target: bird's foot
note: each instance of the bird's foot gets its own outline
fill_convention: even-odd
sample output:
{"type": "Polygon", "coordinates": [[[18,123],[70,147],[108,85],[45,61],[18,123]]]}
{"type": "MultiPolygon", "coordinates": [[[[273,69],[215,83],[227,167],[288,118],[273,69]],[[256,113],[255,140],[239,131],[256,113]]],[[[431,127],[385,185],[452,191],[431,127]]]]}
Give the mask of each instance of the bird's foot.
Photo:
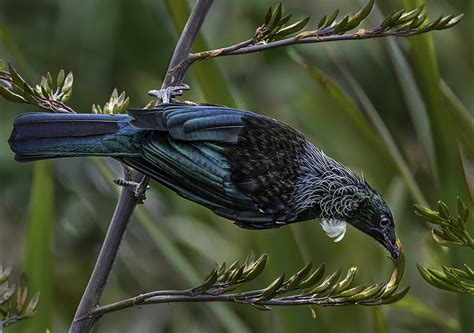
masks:
{"type": "Polygon", "coordinates": [[[151,90],[148,92],[148,96],[149,95],[156,98],[157,100],[156,105],[169,103],[173,101],[175,97],[180,96],[182,95],[184,90],[188,90],[191,88],[187,85],[185,84],[181,84],[177,86],[171,86],[163,89],[157,90],[151,90]]]}
{"type": "Polygon", "coordinates": [[[149,187],[146,183],[142,182],[129,181],[122,178],[115,178],[113,181],[114,183],[127,189],[134,193],[135,197],[137,200],[139,204],[143,204],[146,199],[146,190],[150,188],[149,187]]]}

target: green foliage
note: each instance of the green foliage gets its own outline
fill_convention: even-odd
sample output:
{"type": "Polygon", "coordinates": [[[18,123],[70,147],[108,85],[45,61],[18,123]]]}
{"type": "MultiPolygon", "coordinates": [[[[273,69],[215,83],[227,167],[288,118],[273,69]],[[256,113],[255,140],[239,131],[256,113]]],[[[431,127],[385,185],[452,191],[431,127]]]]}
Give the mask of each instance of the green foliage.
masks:
{"type": "MultiPolygon", "coordinates": [[[[65,113],[75,113],[74,110],[65,104],[70,98],[72,93],[73,77],[72,71],[65,75],[65,71],[61,69],[57,76],[55,85],[54,81],[50,72],[41,77],[40,83],[33,88],[24,80],[12,65],[8,65],[8,70],[6,70],[4,61],[0,58],[0,94],[6,99],[11,102],[18,103],[26,103],[31,104],[52,112],[65,113]]],[[[125,112],[129,104],[130,100],[123,91],[119,96],[117,89],[114,89],[109,99],[102,108],[99,104],[92,104],[92,113],[99,114],[120,114],[125,112]]]]}
{"type": "Polygon", "coordinates": [[[54,270],[54,260],[53,245],[55,218],[55,206],[53,166],[53,161],[39,161],[35,163],[33,174],[33,180],[30,192],[30,208],[28,222],[26,229],[25,243],[23,263],[23,269],[28,277],[30,287],[41,292],[41,302],[38,306],[35,317],[31,320],[23,324],[21,328],[21,332],[42,332],[52,327],[54,305],[53,300],[54,270]]]}
{"type": "Polygon", "coordinates": [[[26,281],[26,279],[23,275],[18,286],[9,282],[11,271],[11,267],[7,267],[5,268],[0,265],[0,332],[3,327],[7,327],[17,322],[34,316],[39,300],[39,292],[35,293],[28,302],[28,287],[26,281]]]}
{"type": "Polygon", "coordinates": [[[460,143],[462,148],[471,161],[474,161],[474,146],[472,138],[472,133],[474,133],[474,114],[467,109],[466,107],[447,84],[444,80],[441,80],[440,87],[450,107],[450,113],[452,117],[454,125],[456,129],[455,133],[460,143]]]}
{"type": "MultiPolygon", "coordinates": [[[[75,113],[74,110],[65,104],[70,98],[72,93],[73,77],[72,71],[65,75],[65,71],[61,69],[57,76],[55,85],[54,81],[50,72],[41,77],[40,83],[33,88],[24,80],[12,65],[8,65],[8,70],[6,70],[4,61],[0,58],[0,94],[10,102],[31,104],[52,112],[65,113],[75,113]]],[[[117,89],[114,89],[109,99],[102,108],[99,104],[92,104],[92,113],[99,114],[120,114],[125,112],[129,104],[130,100],[123,91],[119,96],[117,89]]]]}
{"type": "Polygon", "coordinates": [[[433,139],[428,114],[419,88],[417,85],[408,61],[405,56],[400,45],[393,39],[385,39],[384,41],[388,49],[388,54],[394,67],[401,90],[411,119],[416,131],[417,136],[420,141],[424,156],[428,163],[431,172],[436,173],[436,168],[433,139]]]}
{"type": "Polygon", "coordinates": [[[287,25],[293,15],[290,14],[283,16],[283,7],[280,2],[275,8],[276,9],[269,8],[264,20],[264,24],[258,27],[253,38],[252,39],[254,44],[263,43],[267,43],[276,40],[281,39],[285,37],[296,33],[301,30],[306,26],[309,21],[309,16],[303,19],[292,24],[287,25]]]}
{"type": "Polygon", "coordinates": [[[56,88],[53,78],[49,72],[44,76],[41,77],[41,82],[34,87],[30,86],[18,73],[12,65],[8,65],[8,71],[5,67],[3,60],[0,60],[0,94],[6,99],[15,103],[26,103],[38,106],[48,111],[64,113],[67,112],[74,112],[71,108],[64,104],[70,97],[72,93],[73,76],[70,71],[66,76],[64,70],[59,71],[56,81],[56,88]]]}
{"type": "Polygon", "coordinates": [[[419,205],[415,205],[415,213],[418,215],[423,217],[426,222],[432,225],[439,226],[439,228],[432,228],[432,235],[435,241],[440,245],[449,247],[454,246],[467,246],[474,249],[474,241],[468,231],[466,225],[469,215],[469,209],[464,203],[461,198],[457,197],[457,207],[458,211],[456,217],[451,216],[447,204],[441,201],[438,201],[438,212],[419,205]]]}
{"type": "Polygon", "coordinates": [[[414,200],[423,203],[427,202],[415,178],[403,156],[396,144],[384,121],[362,88],[349,72],[341,64],[336,63],[339,70],[346,78],[360,102],[369,120],[369,123],[363,118],[362,113],[344,94],[339,86],[326,76],[313,65],[303,58],[294,52],[292,58],[298,63],[304,66],[308,73],[314,81],[320,83],[329,94],[337,103],[342,105],[343,110],[351,117],[361,131],[366,131],[365,135],[372,140],[381,140],[372,145],[378,146],[382,141],[385,149],[378,155],[386,155],[393,160],[406,184],[407,187],[411,193],[414,200]],[[370,126],[374,127],[375,131],[370,130],[370,126]]]}
{"type": "Polygon", "coordinates": [[[284,273],[267,286],[261,289],[235,292],[237,288],[241,287],[257,278],[263,271],[267,262],[268,255],[264,254],[256,259],[252,251],[243,262],[235,261],[231,265],[221,264],[216,266],[199,286],[181,291],[173,290],[169,291],[163,290],[142,294],[132,298],[108,305],[99,307],[90,314],[94,316],[103,316],[104,314],[130,307],[149,304],[181,302],[232,302],[240,304],[247,304],[264,311],[271,310],[271,306],[307,305],[326,306],[357,305],[372,306],[397,302],[405,296],[409,287],[397,292],[405,270],[405,259],[403,253],[397,261],[393,260],[394,269],[389,282],[370,285],[352,285],[356,276],[357,268],[352,266],[344,277],[341,268],[330,274],[325,274],[326,265],[323,264],[314,269],[310,262],[289,278],[285,278],[284,273]]]}
{"type": "MultiPolygon", "coordinates": [[[[335,10],[332,14],[323,16],[318,22],[317,29],[299,32],[305,28],[309,21],[309,16],[290,25],[287,25],[292,15],[290,14],[284,16],[281,2],[273,9],[270,7],[264,19],[264,24],[257,28],[256,32],[252,40],[252,44],[267,43],[300,33],[294,37],[298,40],[310,37],[325,37],[333,35],[342,35],[360,25],[370,14],[374,6],[375,0],[369,0],[363,7],[353,14],[344,15],[341,19],[337,20],[339,9],[335,10]]],[[[450,28],[457,24],[462,19],[463,14],[456,16],[453,15],[441,16],[435,19],[427,21],[428,14],[424,10],[425,6],[422,5],[417,8],[409,11],[403,9],[395,11],[384,18],[380,25],[370,29],[361,29],[355,33],[356,36],[363,37],[378,35],[383,36],[387,34],[399,36],[409,36],[421,34],[434,30],[441,30],[450,28]]]]}
{"type": "MultiPolygon", "coordinates": [[[[399,260],[394,262],[395,268],[389,283],[379,283],[367,286],[361,285],[354,286],[353,282],[358,268],[352,266],[344,277],[341,273],[341,268],[325,277],[325,263],[314,269],[310,262],[289,278],[285,278],[285,274],[281,275],[265,288],[246,292],[241,292],[232,295],[232,301],[239,303],[253,305],[260,309],[269,310],[269,305],[279,306],[286,305],[297,305],[312,304],[322,306],[351,305],[376,305],[393,303],[404,297],[407,292],[408,288],[396,293],[403,276],[405,264],[403,253],[399,260]],[[287,295],[294,292],[294,295],[287,295]]],[[[242,284],[253,280],[261,274],[265,267],[267,260],[266,253],[255,260],[252,252],[243,263],[236,261],[227,268],[225,262],[211,271],[205,281],[198,287],[191,289],[190,295],[224,295],[228,292],[233,290],[242,284]]]]}
{"type": "Polygon", "coordinates": [[[423,278],[434,287],[458,293],[474,294],[474,271],[466,263],[464,266],[464,270],[445,266],[442,267],[442,271],[431,268],[425,268],[419,265],[418,264],[418,269],[423,278]]]}
{"type": "Polygon", "coordinates": [[[114,89],[108,102],[106,102],[103,108],[98,105],[92,104],[92,113],[99,114],[120,114],[124,113],[127,109],[130,99],[127,97],[125,92],[122,92],[119,96],[117,89],[114,89]]]}
{"type": "MultiPolygon", "coordinates": [[[[424,218],[427,223],[439,227],[432,229],[432,235],[435,241],[442,246],[450,247],[457,246],[465,246],[474,249],[474,242],[466,227],[469,215],[469,209],[459,197],[457,199],[457,217],[451,216],[448,206],[443,201],[438,201],[438,212],[419,205],[415,205],[415,213],[424,218]]],[[[467,293],[474,294],[474,271],[465,263],[463,269],[460,269],[443,266],[443,272],[432,268],[424,268],[418,264],[418,269],[423,278],[432,285],[438,288],[459,293],[467,293]]]]}
{"type": "Polygon", "coordinates": [[[321,86],[327,94],[329,96],[340,106],[341,110],[347,117],[350,122],[354,124],[358,131],[357,135],[365,137],[370,144],[376,149],[378,155],[388,155],[386,150],[380,142],[378,137],[366,120],[363,114],[352,100],[347,96],[342,88],[332,79],[300,54],[293,49],[288,50],[289,57],[298,64],[304,67],[312,81],[321,86]]]}
{"type": "MultiPolygon", "coordinates": [[[[409,54],[410,62],[428,113],[433,137],[433,143],[436,168],[433,172],[432,178],[435,183],[433,193],[450,206],[456,205],[455,199],[457,195],[466,203],[470,202],[470,195],[458,149],[457,130],[446,104],[440,87],[441,79],[440,71],[432,37],[430,34],[425,34],[409,39],[409,54]]],[[[474,322],[471,317],[474,310],[474,298],[469,295],[459,295],[458,304],[461,330],[466,333],[474,331],[474,322]]],[[[459,248],[452,248],[449,252],[451,259],[451,265],[459,267],[472,261],[473,254],[459,248]]],[[[422,0],[404,0],[406,7],[421,5],[422,0]]],[[[474,225],[467,227],[470,232],[474,232],[474,225]]],[[[438,20],[438,24],[442,21],[438,20]]]]}
{"type": "Polygon", "coordinates": [[[450,314],[447,308],[438,309],[432,306],[424,299],[416,298],[412,296],[407,296],[395,304],[397,308],[409,310],[411,314],[417,318],[418,325],[424,329],[429,326],[437,327],[439,332],[460,332],[459,323],[456,317],[450,314]]]}

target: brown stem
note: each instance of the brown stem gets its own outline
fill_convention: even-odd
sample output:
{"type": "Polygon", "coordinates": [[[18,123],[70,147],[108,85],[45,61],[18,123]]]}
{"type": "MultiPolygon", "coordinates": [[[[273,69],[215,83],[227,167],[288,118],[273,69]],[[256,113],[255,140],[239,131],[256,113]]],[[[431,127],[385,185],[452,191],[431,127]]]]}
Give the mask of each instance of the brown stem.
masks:
{"type": "MultiPolygon", "coordinates": [[[[138,201],[134,194],[125,187],[122,191],[97,260],[93,271],[76,312],[75,317],[70,327],[70,332],[74,333],[85,332],[90,332],[95,322],[100,317],[92,317],[88,316],[97,306],[99,302],[106,285],[119,249],[120,244],[127,227],[130,218],[138,201]]],[[[168,71],[164,79],[163,87],[179,83],[182,79],[188,67],[176,73],[171,70],[178,63],[188,56],[198,32],[214,0],[197,0],[173,54],[168,71]]],[[[142,181],[146,184],[149,179],[142,174],[128,168],[124,167],[124,175],[126,180],[142,181]]]]}
{"type": "Polygon", "coordinates": [[[177,65],[183,62],[184,59],[188,58],[193,44],[210,7],[214,0],[198,0],[191,13],[186,24],[170,61],[165,79],[164,79],[162,88],[165,88],[169,86],[175,86],[180,83],[189,66],[184,67],[178,71],[174,71],[177,65]]]}
{"type": "Polygon", "coordinates": [[[135,196],[131,191],[124,189],[121,194],[102,246],[92,274],[78,308],[73,322],[70,328],[70,332],[89,332],[97,319],[98,318],[92,318],[82,321],[78,321],[77,318],[81,318],[96,307],[104,290],[114,262],[122,239],[125,232],[130,218],[137,203],[135,196]]]}
{"type": "Polygon", "coordinates": [[[373,306],[385,303],[382,299],[375,299],[357,302],[348,299],[326,296],[315,298],[312,295],[292,296],[276,298],[263,301],[258,301],[261,292],[248,297],[246,293],[240,294],[225,294],[219,295],[205,294],[193,296],[189,295],[187,291],[160,291],[161,295],[158,294],[152,297],[141,297],[142,295],[103,306],[97,308],[88,315],[88,318],[99,317],[105,314],[136,306],[140,306],[154,304],[172,303],[183,302],[230,302],[240,304],[254,304],[264,306],[291,306],[300,305],[333,306],[340,306],[352,304],[359,304],[367,306],[373,306]]]}
{"type": "Polygon", "coordinates": [[[191,54],[187,57],[183,59],[172,68],[173,73],[179,73],[187,70],[192,63],[202,60],[225,56],[245,54],[255,53],[277,48],[293,45],[313,43],[311,44],[337,41],[354,40],[369,39],[386,37],[390,36],[405,37],[411,36],[417,34],[416,30],[398,31],[381,31],[378,27],[366,31],[339,35],[332,35],[330,30],[324,30],[312,33],[308,32],[304,32],[292,37],[267,43],[257,43],[256,45],[252,39],[233,45],[227,47],[200,52],[191,54]]]}
{"type": "MultiPolygon", "coordinates": [[[[333,281],[327,286],[328,277],[318,286],[311,286],[309,291],[302,289],[287,289],[289,284],[293,277],[283,283],[281,287],[270,296],[263,298],[269,287],[261,289],[235,293],[225,293],[225,289],[221,291],[222,283],[216,283],[208,289],[199,292],[199,287],[182,290],[164,290],[151,292],[103,306],[98,307],[87,315],[84,319],[98,317],[108,313],[119,311],[131,307],[154,304],[181,302],[231,302],[239,304],[248,304],[264,306],[284,306],[303,305],[330,306],[357,305],[372,306],[390,303],[396,301],[398,297],[403,297],[406,293],[408,288],[396,293],[404,270],[404,256],[402,255],[399,261],[395,262],[394,270],[388,283],[383,283],[362,287],[356,291],[357,287],[352,287],[346,284],[343,289],[337,289],[348,277],[340,281],[333,281]],[[325,284],[326,286],[318,291],[314,291],[325,284]],[[346,294],[349,289],[354,293],[346,294]]],[[[230,283],[227,287],[236,287],[230,283]]]]}

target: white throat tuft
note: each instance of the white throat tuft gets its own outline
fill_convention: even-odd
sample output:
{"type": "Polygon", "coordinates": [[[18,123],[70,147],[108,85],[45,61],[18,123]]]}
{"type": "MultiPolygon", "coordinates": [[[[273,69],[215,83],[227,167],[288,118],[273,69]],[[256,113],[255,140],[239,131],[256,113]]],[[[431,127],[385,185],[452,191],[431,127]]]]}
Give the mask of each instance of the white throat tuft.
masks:
{"type": "Polygon", "coordinates": [[[338,242],[342,240],[344,237],[346,230],[346,222],[339,220],[331,218],[322,218],[320,221],[322,228],[325,232],[330,238],[334,239],[334,242],[338,242]]]}

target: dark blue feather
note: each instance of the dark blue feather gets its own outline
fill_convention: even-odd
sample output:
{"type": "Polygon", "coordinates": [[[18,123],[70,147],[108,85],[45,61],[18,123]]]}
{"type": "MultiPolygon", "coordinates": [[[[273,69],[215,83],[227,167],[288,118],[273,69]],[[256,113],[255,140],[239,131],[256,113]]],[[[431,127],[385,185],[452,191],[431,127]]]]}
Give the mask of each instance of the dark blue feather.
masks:
{"type": "Polygon", "coordinates": [[[130,117],[126,115],[122,115],[72,114],[58,114],[42,112],[36,113],[27,113],[16,118],[13,125],[17,132],[16,134],[22,138],[46,137],[51,138],[69,136],[67,137],[100,135],[110,133],[115,133],[118,129],[118,123],[129,123],[130,117]]]}
{"type": "Polygon", "coordinates": [[[235,115],[220,115],[218,116],[214,115],[196,118],[191,119],[187,121],[183,124],[183,130],[185,134],[189,134],[198,131],[213,129],[225,129],[239,127],[237,128],[242,128],[242,116],[239,114],[235,115]]]}
{"type": "Polygon", "coordinates": [[[131,118],[127,115],[87,114],[57,114],[41,112],[42,113],[27,113],[17,118],[14,123],[14,128],[9,139],[10,147],[16,154],[16,159],[20,161],[26,161],[49,158],[81,156],[138,156],[142,131],[133,127],[129,123],[131,118]]]}
{"type": "Polygon", "coordinates": [[[191,107],[167,107],[163,112],[163,122],[172,137],[179,140],[190,141],[228,142],[229,143],[236,142],[239,134],[242,130],[243,126],[242,118],[247,112],[239,110],[220,107],[197,106],[191,107]]]}

